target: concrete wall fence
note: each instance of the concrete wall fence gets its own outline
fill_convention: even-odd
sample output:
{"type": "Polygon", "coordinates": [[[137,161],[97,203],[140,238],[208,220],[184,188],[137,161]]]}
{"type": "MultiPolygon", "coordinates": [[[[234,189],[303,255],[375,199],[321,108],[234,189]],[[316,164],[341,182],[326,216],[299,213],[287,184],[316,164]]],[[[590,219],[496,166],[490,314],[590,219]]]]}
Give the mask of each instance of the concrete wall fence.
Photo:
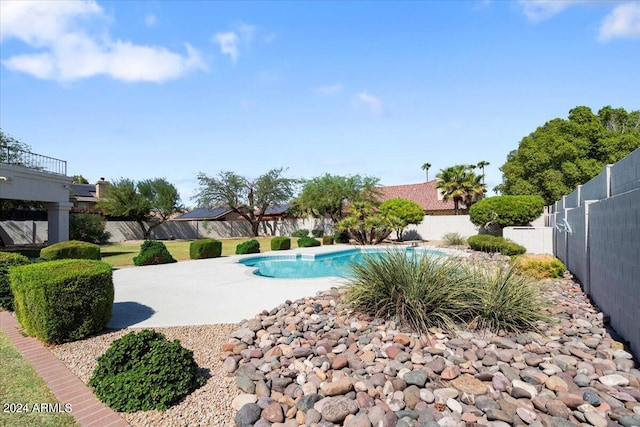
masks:
{"type": "Polygon", "coordinates": [[[554,254],[564,262],[567,267],[580,282],[584,290],[610,319],[611,325],[624,339],[628,340],[634,353],[640,356],[640,148],[615,164],[605,166],[600,174],[554,204],[550,210],[549,224],[554,227],[553,240],[554,254]]]}

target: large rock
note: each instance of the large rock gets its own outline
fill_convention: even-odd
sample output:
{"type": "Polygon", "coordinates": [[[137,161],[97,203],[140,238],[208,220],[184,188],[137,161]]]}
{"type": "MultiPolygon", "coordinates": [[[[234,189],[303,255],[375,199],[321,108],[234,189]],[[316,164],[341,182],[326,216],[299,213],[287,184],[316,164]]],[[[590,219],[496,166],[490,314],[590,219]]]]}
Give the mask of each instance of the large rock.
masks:
{"type": "Polygon", "coordinates": [[[343,395],[354,389],[351,380],[347,379],[340,379],[329,383],[323,383],[320,388],[321,392],[324,396],[330,396],[343,395]]]}
{"type": "Polygon", "coordinates": [[[488,389],[486,385],[481,381],[468,374],[465,374],[461,376],[452,380],[449,384],[453,387],[462,392],[477,395],[481,395],[486,394],[488,389]]]}
{"type": "Polygon", "coordinates": [[[252,427],[260,418],[262,410],[256,403],[246,403],[236,414],[234,420],[237,427],[252,427]]]}
{"type": "Polygon", "coordinates": [[[358,410],[357,404],[354,400],[343,397],[328,397],[316,403],[317,404],[313,407],[320,412],[324,420],[335,423],[340,423],[350,414],[355,414],[358,410]]]}

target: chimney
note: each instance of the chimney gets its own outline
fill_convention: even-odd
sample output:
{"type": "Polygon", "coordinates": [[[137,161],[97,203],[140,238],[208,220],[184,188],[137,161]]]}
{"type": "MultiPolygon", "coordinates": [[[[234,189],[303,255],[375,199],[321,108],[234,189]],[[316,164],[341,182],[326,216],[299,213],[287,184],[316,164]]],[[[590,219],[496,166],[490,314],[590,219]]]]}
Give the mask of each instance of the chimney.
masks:
{"type": "Polygon", "coordinates": [[[107,187],[109,183],[102,177],[101,177],[99,181],[96,184],[96,198],[98,199],[103,198],[106,194],[107,187]]]}

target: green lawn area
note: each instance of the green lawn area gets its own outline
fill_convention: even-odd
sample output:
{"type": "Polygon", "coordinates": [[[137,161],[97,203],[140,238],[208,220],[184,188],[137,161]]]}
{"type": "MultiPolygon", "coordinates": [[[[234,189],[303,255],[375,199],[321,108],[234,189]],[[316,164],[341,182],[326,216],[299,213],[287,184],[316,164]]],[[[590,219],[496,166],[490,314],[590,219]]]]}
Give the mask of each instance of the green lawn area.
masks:
{"type": "MultiPolygon", "coordinates": [[[[129,241],[121,243],[105,245],[101,246],[101,252],[102,260],[115,267],[122,267],[133,266],[132,258],[138,254],[142,241],[129,241]]],[[[184,241],[163,241],[168,250],[177,261],[189,260],[189,248],[191,241],[184,241]]],[[[236,239],[220,239],[222,243],[222,256],[226,256],[235,255],[236,245],[250,239],[251,238],[240,238],[236,239]]],[[[270,251],[270,247],[271,237],[259,237],[255,239],[260,242],[261,252],[265,252],[270,251]]],[[[292,237],[291,245],[292,249],[297,247],[297,239],[292,237]]]]}
{"type": "Polygon", "coordinates": [[[0,329],[0,390],[0,402],[2,406],[0,414],[0,425],[16,427],[39,426],[55,427],[62,426],[78,426],[71,414],[63,413],[32,412],[34,405],[44,403],[59,403],[62,409],[65,402],[58,402],[43,380],[20,354],[4,332],[0,329]],[[15,412],[18,408],[24,410],[25,406],[29,408],[30,412],[15,412]]]}

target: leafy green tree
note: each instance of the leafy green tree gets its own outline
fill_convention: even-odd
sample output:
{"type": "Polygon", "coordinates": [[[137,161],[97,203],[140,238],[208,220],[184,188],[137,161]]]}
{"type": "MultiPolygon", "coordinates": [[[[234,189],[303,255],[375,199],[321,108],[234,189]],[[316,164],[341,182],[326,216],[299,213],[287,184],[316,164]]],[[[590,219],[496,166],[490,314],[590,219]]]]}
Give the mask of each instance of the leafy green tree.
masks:
{"type": "Polygon", "coordinates": [[[143,232],[145,240],[150,240],[152,230],[168,220],[172,215],[183,209],[178,192],[175,186],[163,178],[149,179],[138,182],[123,178],[108,185],[105,198],[98,201],[98,208],[107,216],[124,218],[138,222],[143,232]]]}
{"type": "Polygon", "coordinates": [[[640,146],[640,111],[628,112],[622,108],[603,107],[595,115],[589,107],[579,106],[569,111],[568,119],[555,118],[549,121],[521,140],[517,149],[508,154],[506,163],[500,168],[503,173],[503,182],[494,190],[506,195],[541,195],[548,206],[598,174],[606,164],[615,163],[640,146]]]}
{"type": "Polygon", "coordinates": [[[72,178],[72,183],[77,184],[89,184],[88,180],[82,175],[73,175],[72,178]]]}
{"type": "Polygon", "coordinates": [[[350,176],[342,176],[327,174],[313,178],[304,182],[301,193],[295,201],[296,208],[303,213],[309,214],[315,217],[330,217],[334,225],[344,217],[346,204],[366,201],[374,205],[380,194],[378,189],[379,179],[374,177],[356,175],[350,176]]]}
{"type": "Polygon", "coordinates": [[[486,186],[481,181],[481,176],[474,174],[475,165],[456,165],[441,170],[437,175],[436,187],[442,191],[444,200],[453,200],[454,204],[455,215],[459,215],[459,207],[460,203],[464,203],[468,208],[478,200],[482,198],[486,190],[486,186]]]}
{"type": "Polygon", "coordinates": [[[233,172],[228,171],[220,172],[217,177],[210,177],[202,172],[198,174],[199,186],[199,191],[196,197],[199,206],[208,208],[226,206],[249,221],[254,236],[258,236],[260,224],[267,209],[273,207],[288,203],[293,196],[298,182],[296,179],[288,178],[283,176],[284,168],[280,168],[271,170],[252,181],[233,172]]]}
{"type": "Polygon", "coordinates": [[[397,228],[400,221],[398,218],[391,215],[386,215],[378,211],[372,203],[364,201],[359,201],[351,204],[349,210],[349,215],[338,222],[334,227],[338,230],[348,232],[357,242],[364,245],[368,244],[373,245],[380,243],[390,235],[397,228]]]}
{"type": "Polygon", "coordinates": [[[541,196],[532,196],[524,195],[520,196],[508,195],[490,197],[482,200],[472,206],[469,211],[470,219],[473,224],[486,228],[496,227],[523,226],[527,225],[542,215],[544,208],[544,202],[541,196]]]}
{"type": "Polygon", "coordinates": [[[398,241],[402,241],[402,238],[404,230],[409,224],[418,224],[424,219],[424,211],[420,205],[410,200],[399,198],[395,198],[386,201],[380,205],[379,210],[381,214],[387,217],[393,217],[397,218],[395,229],[398,241]]]}

